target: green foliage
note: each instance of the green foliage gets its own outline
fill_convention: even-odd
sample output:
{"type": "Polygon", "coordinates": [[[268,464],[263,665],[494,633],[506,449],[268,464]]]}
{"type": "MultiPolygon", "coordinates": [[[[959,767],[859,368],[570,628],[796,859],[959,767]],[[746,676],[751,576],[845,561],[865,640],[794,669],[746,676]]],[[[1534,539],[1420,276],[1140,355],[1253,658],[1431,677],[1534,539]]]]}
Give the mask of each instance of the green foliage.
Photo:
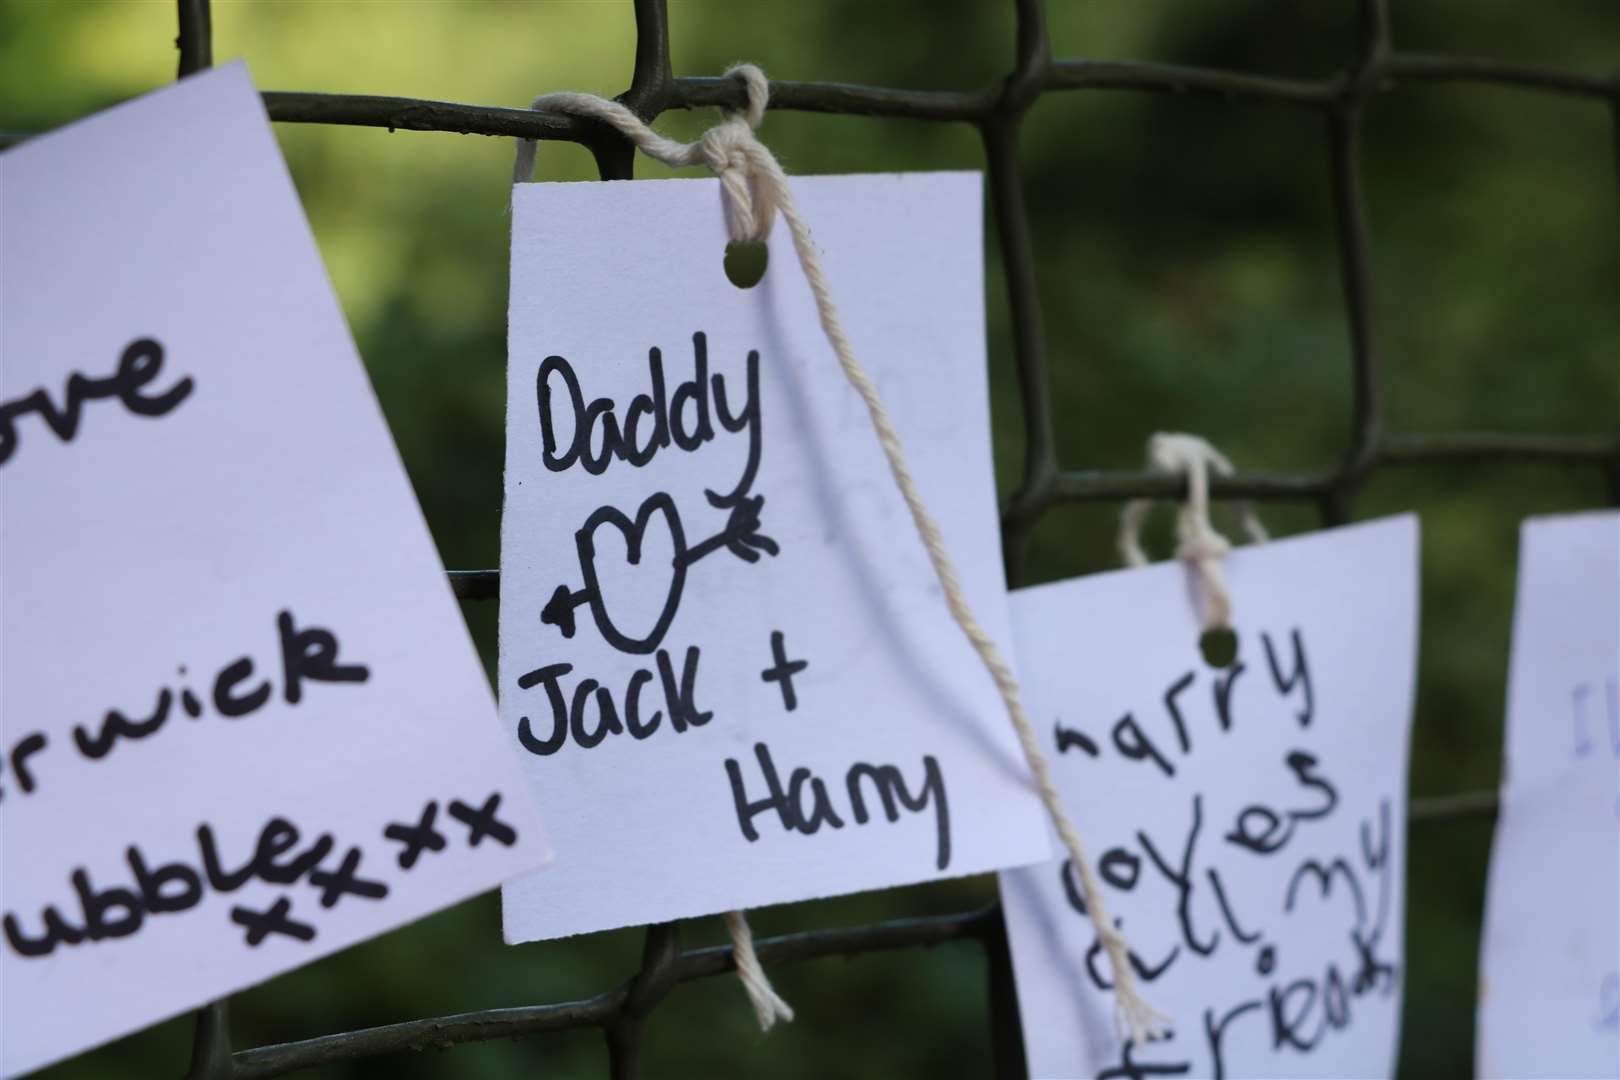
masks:
{"type": "MultiPolygon", "coordinates": [[[[1028,118],[1021,147],[1049,344],[1061,460],[1066,467],[1135,467],[1153,430],[1203,432],[1244,468],[1299,469],[1331,465],[1348,440],[1348,354],[1321,119],[1294,111],[1114,92],[1048,95],[1028,118]]],[[[1617,198],[1610,117],[1600,104],[1494,88],[1413,86],[1378,99],[1367,116],[1365,174],[1389,430],[1612,432],[1620,416],[1617,198]]],[[[277,130],[327,264],[447,566],[495,566],[501,486],[509,142],[472,136],[284,125],[277,130]]],[[[216,4],[216,56],[246,58],[261,88],[359,92],[520,106],[546,89],[617,93],[628,81],[634,34],[628,2],[287,3],[216,4]]],[[[1423,638],[1411,784],[1422,795],[1495,784],[1519,517],[1602,502],[1601,476],[1534,465],[1381,471],[1355,508],[1361,517],[1416,508],[1424,515],[1423,638]]],[[[985,1074],[989,1058],[982,962],[970,945],[807,965],[775,974],[802,1019],[762,1040],[730,979],[682,987],[649,1023],[647,1075],[900,1076],[985,1074]]],[[[634,969],[640,938],[633,930],[510,949],[499,944],[497,901],[486,897],[235,997],[232,1029],[241,1047],[439,1013],[590,996],[634,969]]],[[[677,0],[670,11],[677,72],[706,75],[743,56],[777,76],[930,88],[978,87],[1004,74],[1012,59],[1011,5],[952,0],[749,5],[677,0]]],[[[0,6],[0,128],[39,131],[160,85],[174,75],[172,4],[14,1],[0,6]]],[[[1195,63],[1290,75],[1326,75],[1347,57],[1355,31],[1348,4],[1054,2],[1050,20],[1057,54],[1195,63]]],[[[1423,826],[1412,835],[1403,1075],[1470,1076],[1475,972],[1488,825],[1423,826]]],[[[1614,64],[1615,18],[1610,0],[1489,7],[1438,0],[1396,11],[1397,44],[1602,72],[1614,64]]],[[[763,132],[793,172],[981,167],[977,134],[960,126],[774,113],[763,132]]],[[[588,1033],[374,1060],[317,1071],[327,1077],[605,1076],[602,1041],[588,1033]]],[[[985,903],[994,883],[981,879],[758,912],[761,935],[985,903]]],[[[1038,580],[1112,567],[1113,508],[1055,510],[1035,529],[1030,564],[1038,580]]],[[[1004,496],[1018,478],[1022,434],[1003,284],[991,233],[987,279],[997,463],[1004,496]]],[[[190,1025],[180,1019],[48,1072],[49,1077],[174,1076],[185,1059],[190,1025]]],[[[594,175],[584,150],[543,145],[540,176],[578,180],[594,175]]],[[[1265,507],[1279,532],[1316,528],[1313,507],[1265,507]]],[[[493,648],[493,604],[464,608],[487,656],[493,648]]],[[[711,118],[672,113],[659,126],[688,138],[711,118]]],[[[689,925],[688,939],[719,940],[714,920],[689,925]]]]}

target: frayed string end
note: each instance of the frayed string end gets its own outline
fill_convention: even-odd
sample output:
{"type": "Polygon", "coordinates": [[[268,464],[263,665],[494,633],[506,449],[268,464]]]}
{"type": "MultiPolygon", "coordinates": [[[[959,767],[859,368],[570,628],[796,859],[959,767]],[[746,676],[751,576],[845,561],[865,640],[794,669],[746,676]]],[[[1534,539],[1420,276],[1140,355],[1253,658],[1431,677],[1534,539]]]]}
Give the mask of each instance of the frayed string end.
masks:
{"type": "Polygon", "coordinates": [[[738,976],[750,1001],[762,1032],[769,1032],[778,1021],[791,1022],[794,1018],[794,1011],[775,991],[755,952],[751,929],[742,910],[724,913],[724,921],[731,940],[734,960],[738,976]]]}
{"type": "Polygon", "coordinates": [[[1116,990],[1115,1005],[1115,1019],[1116,1029],[1122,1041],[1129,1040],[1138,1046],[1165,1038],[1171,1033],[1171,1021],[1138,994],[1134,988],[1128,992],[1116,990]]]}

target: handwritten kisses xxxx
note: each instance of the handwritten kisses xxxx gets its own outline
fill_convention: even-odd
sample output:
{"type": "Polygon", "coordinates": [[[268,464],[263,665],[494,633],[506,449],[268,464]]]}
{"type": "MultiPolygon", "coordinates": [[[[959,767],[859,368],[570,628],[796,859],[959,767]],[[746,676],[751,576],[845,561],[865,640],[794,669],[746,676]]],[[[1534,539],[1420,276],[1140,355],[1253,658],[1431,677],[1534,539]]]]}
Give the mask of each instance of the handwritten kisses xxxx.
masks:
{"type": "MultiPolygon", "coordinates": [[[[60,949],[135,936],[153,917],[183,914],[203,904],[210,892],[225,897],[256,883],[285,888],[267,908],[238,904],[229,908],[229,921],[242,929],[244,945],[257,948],[274,935],[306,943],[317,938],[316,925],[299,916],[304,897],[295,897],[290,887],[302,881],[314,891],[314,903],[323,911],[350,897],[379,903],[389,895],[391,886],[373,871],[361,875],[367,851],[357,844],[345,847],[328,831],[309,838],[288,819],[276,815],[264,823],[240,863],[226,856],[227,845],[206,822],[195,829],[195,852],[166,862],[155,862],[139,844],[126,847],[127,876],[113,877],[117,884],[96,884],[86,866],[75,867],[68,876],[76,909],[56,904],[43,906],[33,930],[12,910],[3,915],[5,944],[17,955],[30,959],[45,957],[60,949]]],[[[415,819],[384,823],[379,835],[398,846],[395,863],[401,872],[411,872],[424,854],[445,850],[456,833],[472,849],[487,841],[507,847],[517,843],[517,829],[497,815],[503,796],[497,790],[475,804],[451,798],[445,807],[449,823],[440,824],[438,800],[429,800],[415,819]]]]}

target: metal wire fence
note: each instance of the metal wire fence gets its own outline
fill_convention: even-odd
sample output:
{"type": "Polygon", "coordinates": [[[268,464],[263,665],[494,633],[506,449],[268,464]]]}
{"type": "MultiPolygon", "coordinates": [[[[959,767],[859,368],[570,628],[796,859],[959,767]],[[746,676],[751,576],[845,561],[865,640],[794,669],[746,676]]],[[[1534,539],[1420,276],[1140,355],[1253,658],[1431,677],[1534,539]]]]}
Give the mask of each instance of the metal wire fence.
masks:
{"type": "MultiPolygon", "coordinates": [[[[973,91],[920,91],[817,82],[772,82],[770,109],[968,124],[981,136],[1003,264],[1025,436],[1021,481],[1004,510],[1001,524],[1009,585],[1021,584],[1028,536],[1041,516],[1056,505],[1182,495],[1184,480],[1139,472],[1065,469],[1057,459],[1047,356],[1018,150],[1020,125],[1038,97],[1051,92],[1112,90],[1200,96],[1230,103],[1300,109],[1319,116],[1328,150],[1338,258],[1349,336],[1351,399],[1347,445],[1336,464],[1311,473],[1247,472],[1210,478],[1213,497],[1292,501],[1315,506],[1324,526],[1348,522],[1357,493],[1379,468],[1451,463],[1534,462],[1601,473],[1611,502],[1620,503],[1620,437],[1492,434],[1399,435],[1386,432],[1360,161],[1363,118],[1370,99],[1397,84],[1424,82],[1495,84],[1596,102],[1612,111],[1620,160],[1620,74],[1593,76],[1467,57],[1415,54],[1393,47],[1385,0],[1360,0],[1357,36],[1348,62],[1335,77],[1299,79],[1154,63],[1053,59],[1042,0],[1014,0],[1017,33],[1014,64],[1005,78],[973,91]]],[[[233,1052],[225,1000],[198,1013],[189,1080],[254,1080],[330,1063],[403,1051],[593,1027],[605,1034],[612,1077],[639,1076],[644,1022],[678,984],[734,971],[729,947],[682,950],[677,923],[647,926],[641,963],[623,982],[585,1000],[439,1016],[233,1052]]],[[[559,114],[393,97],[267,92],[264,98],[271,120],[521,137],[578,143],[591,151],[603,180],[632,176],[633,148],[608,128],[559,114]]],[[[1004,926],[998,906],[973,911],[769,938],[756,943],[761,960],[770,968],[804,961],[965,941],[976,943],[986,956],[993,1063],[998,1077],[1026,1075],[1004,926]]],[[[672,74],[667,0],[632,0],[637,32],[632,83],[619,99],[648,123],[670,109],[742,105],[736,81],[672,74]]],[[[212,63],[209,0],[178,0],[180,77],[212,63]]],[[[1495,814],[1496,795],[1482,792],[1412,802],[1411,827],[1495,814]]],[[[449,571],[456,595],[469,601],[499,597],[498,571],[449,571]]]]}

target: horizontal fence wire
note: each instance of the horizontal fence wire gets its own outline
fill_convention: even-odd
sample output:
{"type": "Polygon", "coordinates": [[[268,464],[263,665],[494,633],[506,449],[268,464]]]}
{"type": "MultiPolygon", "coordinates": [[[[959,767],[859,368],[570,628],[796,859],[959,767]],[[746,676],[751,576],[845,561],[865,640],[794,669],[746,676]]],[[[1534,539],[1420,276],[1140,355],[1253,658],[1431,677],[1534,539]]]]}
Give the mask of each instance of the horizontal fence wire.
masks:
{"type": "MultiPolygon", "coordinates": [[[[1500,86],[1579,99],[1611,110],[1620,164],[1620,73],[1584,74],[1469,57],[1399,52],[1391,44],[1386,0],[1358,0],[1358,35],[1348,64],[1334,77],[1297,79],[1156,63],[1052,59],[1043,0],[1016,0],[1016,62],[1004,79],[974,91],[922,91],[819,82],[772,81],[770,109],[973,125],[983,140],[991,204],[1001,247],[1025,433],[1022,480],[1002,512],[1008,586],[1021,584],[1027,536],[1044,511],[1061,504],[1184,496],[1186,479],[1133,471],[1065,470],[1057,460],[1045,342],[1017,144],[1021,122],[1039,96],[1053,91],[1108,90],[1196,96],[1235,104],[1283,106],[1317,112],[1328,144],[1336,240],[1350,343],[1351,401],[1347,446],[1337,462],[1305,472],[1245,472],[1209,478],[1212,497],[1314,503],[1325,526],[1348,522],[1354,499],[1376,468],[1519,462],[1597,471],[1612,503],[1620,503],[1620,434],[1391,434],[1384,430],[1380,366],[1360,169],[1360,131],[1367,101],[1401,83],[1462,83],[1500,86]]],[[[257,1080],[329,1063],[405,1051],[587,1028],[605,1033],[614,1080],[639,1076],[644,1020],[678,984],[735,971],[729,946],[682,950],[678,923],[647,926],[642,962],[623,982],[588,999],[433,1017],[232,1052],[226,1000],[198,1011],[189,1080],[257,1080]]],[[[603,180],[631,177],[634,148],[604,125],[556,113],[392,97],[271,91],[262,95],[271,120],[568,141],[590,149],[603,180]]],[[[1002,914],[995,904],[975,911],[760,939],[756,950],[766,967],[970,940],[986,954],[995,1075],[1020,1078],[1026,1074],[1002,914]]],[[[649,124],[667,110],[745,104],[736,80],[672,75],[667,0],[634,0],[636,47],[632,85],[618,99],[649,124]]],[[[1493,791],[1411,800],[1409,828],[1494,816],[1498,799],[1493,791]]],[[[180,77],[212,64],[209,0],[178,0],[180,77]]],[[[498,599],[499,571],[449,571],[455,596],[468,601],[498,599]]],[[[0,133],[1,146],[27,137],[0,133]]]]}

